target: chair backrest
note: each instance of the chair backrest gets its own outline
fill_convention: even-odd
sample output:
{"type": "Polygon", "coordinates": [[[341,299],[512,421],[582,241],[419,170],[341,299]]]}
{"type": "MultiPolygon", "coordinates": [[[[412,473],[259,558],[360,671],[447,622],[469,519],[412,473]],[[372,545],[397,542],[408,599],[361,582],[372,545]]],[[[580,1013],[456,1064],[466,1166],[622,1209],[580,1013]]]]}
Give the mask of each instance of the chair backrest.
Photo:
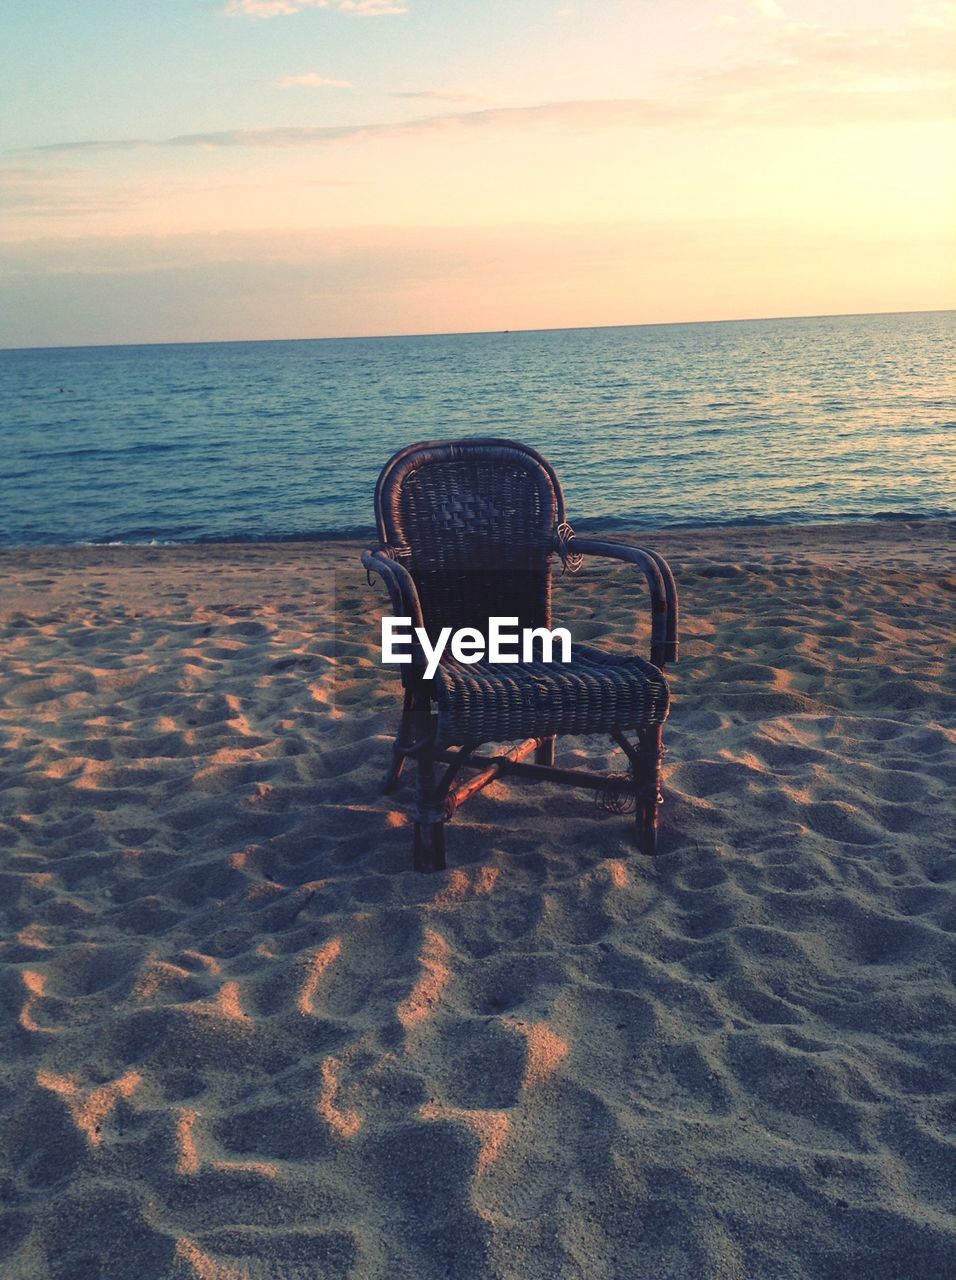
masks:
{"type": "Polygon", "coordinates": [[[432,636],[442,627],[474,627],[485,635],[489,616],[517,617],[521,627],[549,625],[551,620],[551,557],[556,527],[564,521],[564,500],[559,481],[550,465],[530,447],[507,439],[475,438],[462,440],[419,443],[401,450],[384,466],[376,490],[376,514],[380,539],[410,571],[418,589],[426,629],[432,636]]]}

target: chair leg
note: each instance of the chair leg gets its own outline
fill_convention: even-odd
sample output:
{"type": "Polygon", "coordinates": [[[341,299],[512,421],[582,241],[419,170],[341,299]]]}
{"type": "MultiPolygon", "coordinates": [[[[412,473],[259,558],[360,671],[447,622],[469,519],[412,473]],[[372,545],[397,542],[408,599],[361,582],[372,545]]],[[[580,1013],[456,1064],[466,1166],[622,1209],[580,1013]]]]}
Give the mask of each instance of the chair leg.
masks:
{"type": "Polygon", "coordinates": [[[535,763],[546,766],[553,767],[555,758],[555,749],[556,737],[552,735],[541,740],[540,744],[535,748],[534,757],[535,763]]]}
{"type": "MultiPolygon", "coordinates": [[[[439,799],[435,776],[436,770],[435,753],[431,747],[425,747],[417,754],[417,783],[416,787],[417,815],[414,827],[414,869],[422,872],[443,870],[446,866],[443,804],[439,799]]],[[[414,718],[416,742],[426,738],[431,729],[431,711],[427,693],[416,699],[414,718]]]]}
{"type": "Polygon", "coordinates": [[[382,788],[385,795],[391,794],[398,788],[407,758],[402,748],[410,744],[413,740],[412,735],[415,698],[414,690],[409,686],[405,691],[401,721],[392,748],[392,759],[382,788]]]}
{"type": "Polygon", "coordinates": [[[659,809],[663,799],[661,792],[662,724],[638,731],[639,745],[637,752],[631,757],[632,773],[637,793],[635,816],[635,836],[638,850],[646,856],[655,856],[657,852],[659,809]]]}
{"type": "Polygon", "coordinates": [[[419,872],[427,872],[440,871],[446,869],[446,859],[444,826],[443,822],[425,823],[415,821],[413,863],[414,869],[419,872]]]}

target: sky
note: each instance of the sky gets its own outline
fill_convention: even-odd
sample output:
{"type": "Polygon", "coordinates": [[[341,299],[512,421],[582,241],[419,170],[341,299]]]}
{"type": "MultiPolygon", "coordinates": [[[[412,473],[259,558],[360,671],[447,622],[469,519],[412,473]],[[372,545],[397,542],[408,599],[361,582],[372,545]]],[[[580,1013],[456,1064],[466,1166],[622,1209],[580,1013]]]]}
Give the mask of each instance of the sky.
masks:
{"type": "Polygon", "coordinates": [[[949,0],[280,0],[4,0],[0,60],[0,347],[315,337],[562,327],[951,308],[956,302],[956,4],[949,0]]]}

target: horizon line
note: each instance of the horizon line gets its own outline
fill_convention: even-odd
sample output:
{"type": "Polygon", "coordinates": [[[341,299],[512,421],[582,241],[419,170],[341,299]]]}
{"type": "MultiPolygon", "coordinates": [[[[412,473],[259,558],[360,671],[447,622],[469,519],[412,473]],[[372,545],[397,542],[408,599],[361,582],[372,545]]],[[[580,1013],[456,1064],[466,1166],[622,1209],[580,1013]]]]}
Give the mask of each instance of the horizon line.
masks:
{"type": "Polygon", "coordinates": [[[956,307],[918,308],[888,311],[821,313],[733,317],[693,320],[650,321],[600,325],[545,326],[517,329],[442,330],[401,333],[348,334],[290,338],[224,338],[189,340],[179,339],[144,342],[117,342],[50,344],[0,347],[0,352],[87,350],[167,346],[229,345],[265,343],[372,341],[442,337],[493,336],[619,329],[672,327],[691,325],[705,325],[772,322],[787,320],[810,320],[912,315],[945,315],[956,311],[956,307]]]}

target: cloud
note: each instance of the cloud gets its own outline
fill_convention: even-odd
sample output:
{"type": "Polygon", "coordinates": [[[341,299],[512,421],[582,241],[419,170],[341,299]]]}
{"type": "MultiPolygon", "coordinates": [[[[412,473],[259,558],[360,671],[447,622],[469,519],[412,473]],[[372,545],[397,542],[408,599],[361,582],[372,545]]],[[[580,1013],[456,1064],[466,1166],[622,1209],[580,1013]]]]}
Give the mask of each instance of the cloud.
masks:
{"type": "MultiPolygon", "coordinates": [[[[20,242],[24,237],[37,235],[39,226],[53,223],[91,225],[98,218],[101,232],[108,240],[111,233],[104,231],[102,214],[127,213],[132,219],[147,217],[159,207],[195,208],[195,201],[209,196],[237,207],[248,207],[261,194],[261,184],[253,180],[199,182],[151,177],[136,180],[129,177],[107,178],[95,167],[25,166],[18,168],[0,165],[0,241],[20,242]]],[[[304,199],[308,199],[310,189],[354,188],[364,184],[358,179],[315,175],[310,171],[296,181],[293,189],[302,191],[304,199]]]]}
{"type": "Polygon", "coordinates": [[[722,83],[723,94],[707,94],[704,84],[688,86],[685,94],[652,99],[586,100],[432,115],[401,122],[227,130],[154,139],[82,140],[31,147],[30,153],[104,152],[152,148],[282,148],[325,144],[349,140],[390,138],[506,129],[539,128],[579,132],[615,128],[652,128],[683,125],[808,127],[887,121],[931,121],[951,118],[955,114],[951,91],[933,88],[905,93],[877,88],[853,92],[837,86],[793,93],[786,84],[762,83],[746,68],[713,76],[722,83]]]}
{"type": "Polygon", "coordinates": [[[284,89],[296,87],[322,87],[346,89],[352,87],[350,81],[323,77],[315,73],[306,73],[306,74],[287,76],[279,79],[275,83],[278,88],[284,89]]]}
{"type": "Polygon", "coordinates": [[[230,0],[222,11],[226,16],[237,17],[247,16],[258,18],[269,18],[294,14],[309,8],[331,8],[340,12],[369,17],[401,14],[407,12],[406,6],[393,0],[230,0]]]}
{"type": "Polygon", "coordinates": [[[128,208],[136,204],[137,196],[128,186],[121,190],[99,191],[86,185],[89,174],[84,170],[62,169],[49,172],[37,172],[31,168],[0,168],[0,208],[8,219],[58,218],[64,216],[80,218],[90,214],[100,214],[128,208]]]}
{"type": "Polygon", "coordinates": [[[758,16],[773,21],[780,21],[784,19],[785,15],[783,10],[776,0],[751,0],[752,7],[758,16]]]}
{"type": "Polygon", "coordinates": [[[23,154],[87,152],[107,152],[142,149],[165,144],[150,139],[105,139],[103,140],[80,140],[49,144],[43,144],[24,150],[23,154]]]}
{"type": "Polygon", "coordinates": [[[859,71],[952,81],[956,60],[956,28],[942,29],[929,23],[916,25],[894,32],[862,27],[849,30],[832,29],[808,23],[789,23],[777,33],[775,47],[788,62],[848,79],[859,71]]]}
{"type": "Polygon", "coordinates": [[[877,118],[890,118],[897,109],[900,119],[951,118],[956,112],[956,29],[942,29],[926,23],[895,31],[861,27],[850,30],[836,30],[809,23],[785,23],[775,28],[764,60],[698,73],[687,88],[724,105],[745,93],[758,114],[779,115],[788,101],[796,117],[808,113],[811,119],[828,104],[843,103],[850,118],[870,110],[877,118]]]}
{"type": "Polygon", "coordinates": [[[470,102],[480,101],[478,95],[460,92],[437,90],[417,90],[415,91],[393,91],[390,96],[398,99],[421,100],[448,102],[470,102]]]}
{"type": "Polygon", "coordinates": [[[625,99],[561,102],[430,115],[399,122],[375,122],[328,126],[298,126],[226,130],[173,136],[165,139],[84,140],[42,145],[31,149],[31,153],[92,152],[170,147],[211,149],[249,147],[281,148],[329,143],[347,140],[385,138],[514,127],[593,128],[658,124],[690,119],[696,114],[693,108],[680,104],[662,105],[650,100],[625,99]]]}
{"type": "MultiPolygon", "coordinates": [[[[160,140],[134,139],[66,141],[30,149],[37,153],[114,151],[157,147],[213,149],[247,147],[283,148],[361,139],[375,139],[511,129],[546,129],[578,132],[618,128],[659,128],[684,125],[801,127],[952,119],[955,114],[956,31],[926,21],[899,31],[870,28],[836,31],[810,24],[776,24],[762,60],[691,73],[652,97],[642,98],[577,100],[445,112],[394,122],[370,122],[339,125],[237,129],[179,135],[160,140]]],[[[400,97],[449,102],[457,96],[435,90],[401,92],[400,97]]]]}

